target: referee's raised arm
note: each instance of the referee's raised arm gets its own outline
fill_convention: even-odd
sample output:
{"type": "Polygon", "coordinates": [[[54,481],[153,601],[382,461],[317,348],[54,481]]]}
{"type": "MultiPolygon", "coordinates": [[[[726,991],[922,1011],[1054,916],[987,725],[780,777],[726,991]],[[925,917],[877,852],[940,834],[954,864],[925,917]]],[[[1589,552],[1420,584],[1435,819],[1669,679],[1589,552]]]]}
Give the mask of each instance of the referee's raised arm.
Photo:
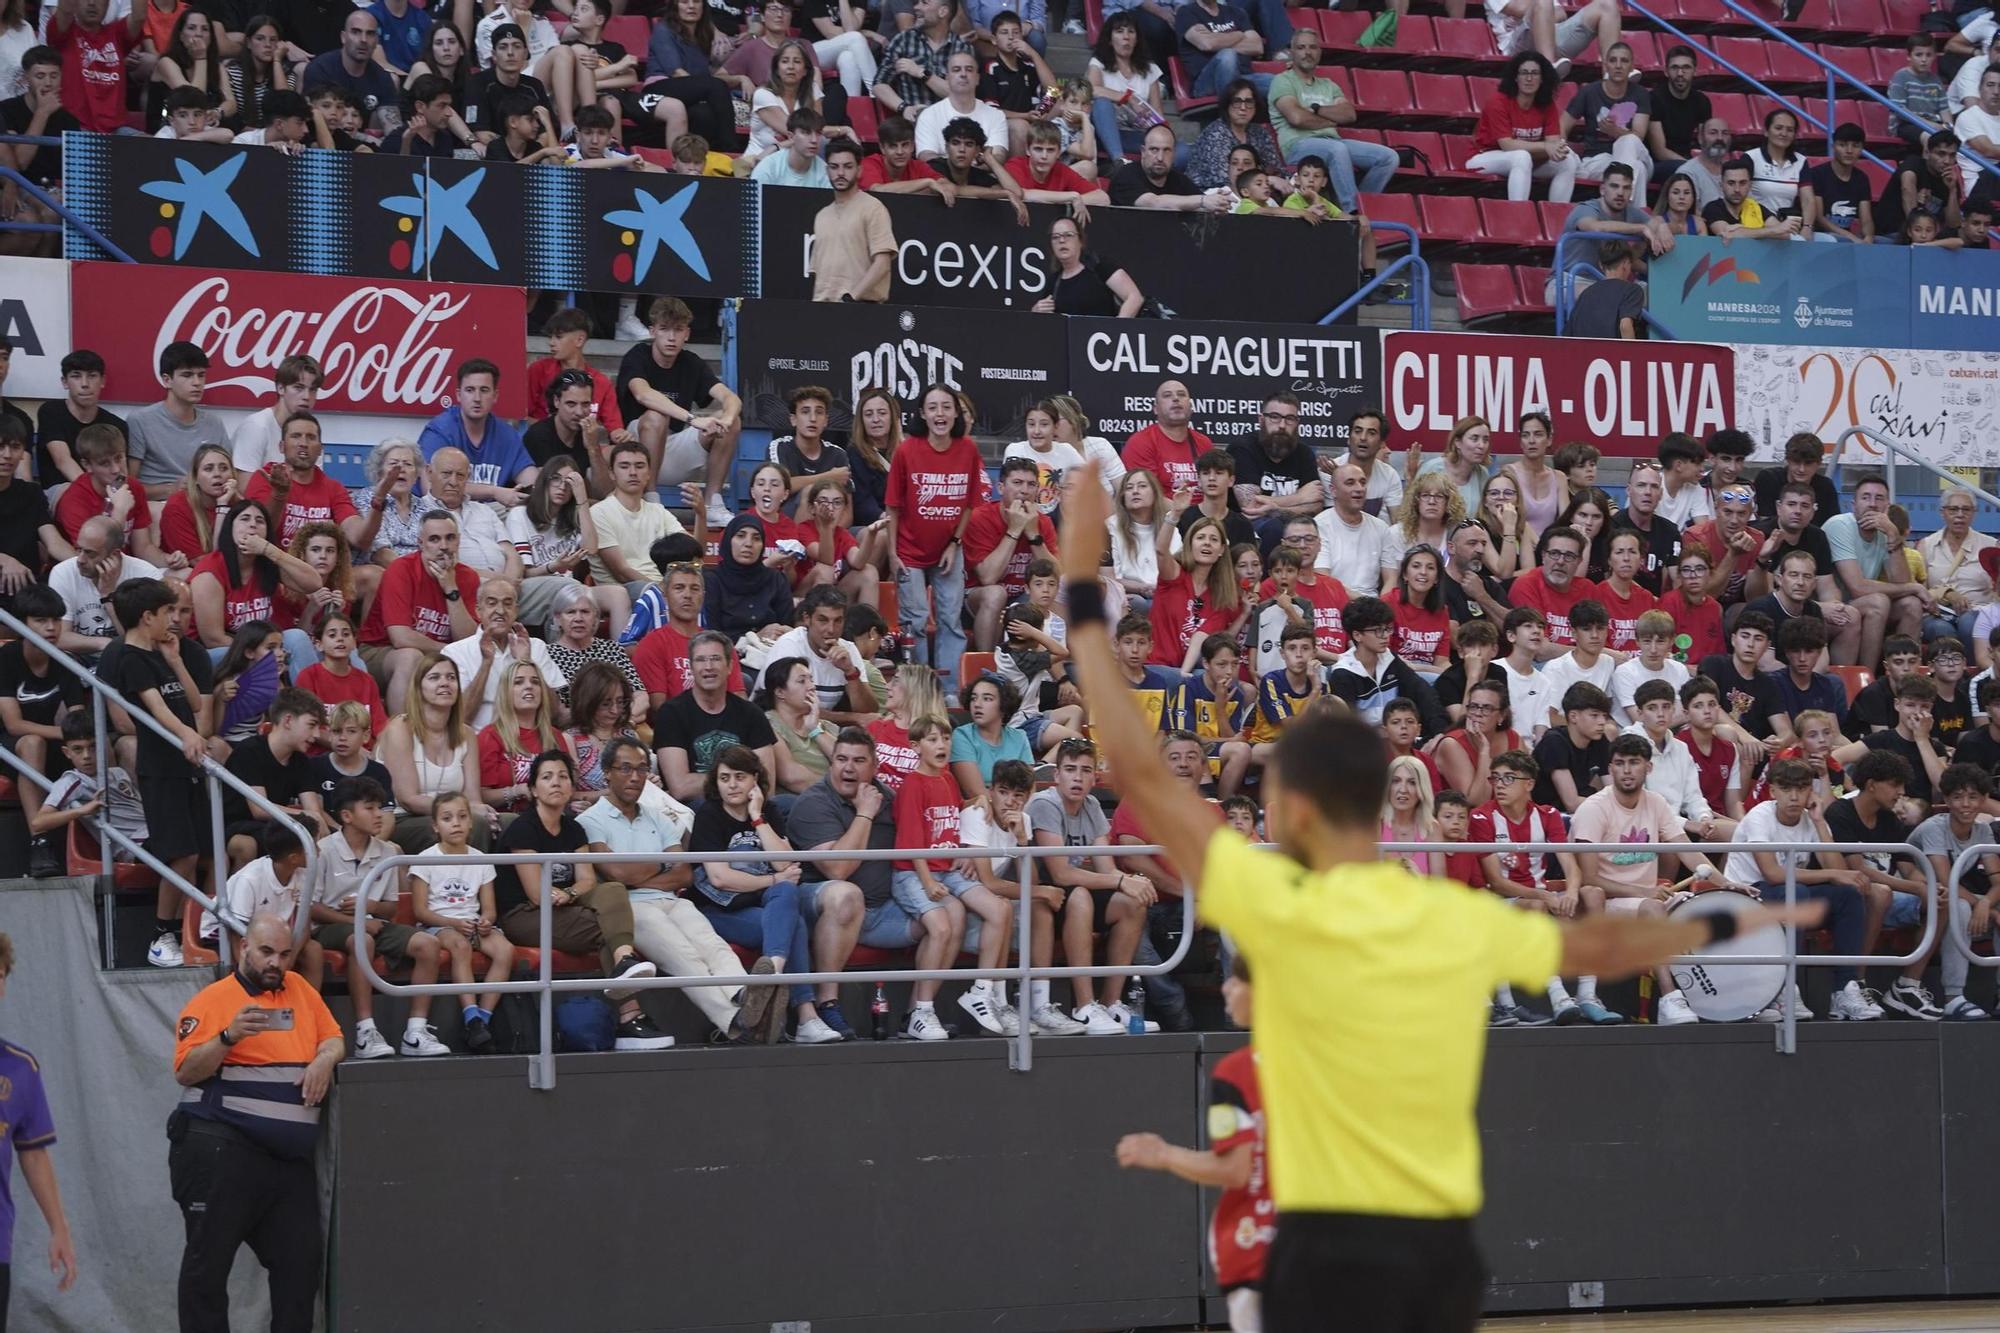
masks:
{"type": "Polygon", "coordinates": [[[1135,806],[1140,826],[1151,833],[1194,890],[1216,823],[1202,799],[1160,765],[1154,731],[1131,697],[1131,691],[1117,669],[1099,576],[1107,543],[1108,500],[1092,462],[1068,474],[1073,479],[1064,502],[1059,558],[1069,613],[1067,642],[1092,723],[1092,738],[1104,751],[1115,773],[1120,800],[1135,806]]]}

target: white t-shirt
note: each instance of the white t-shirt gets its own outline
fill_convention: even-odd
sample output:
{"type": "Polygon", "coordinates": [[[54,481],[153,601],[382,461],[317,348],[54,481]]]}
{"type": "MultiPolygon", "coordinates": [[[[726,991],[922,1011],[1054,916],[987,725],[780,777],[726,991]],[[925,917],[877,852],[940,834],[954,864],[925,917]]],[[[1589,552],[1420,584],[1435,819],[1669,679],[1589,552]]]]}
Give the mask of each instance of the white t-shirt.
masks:
{"type": "Polygon", "coordinates": [[[1507,659],[1501,658],[1496,662],[1506,674],[1510,698],[1510,712],[1514,730],[1526,737],[1547,726],[1546,710],[1542,704],[1546,696],[1542,672],[1534,670],[1519,674],[1507,659]]]}
{"type": "MultiPolygon", "coordinates": [[[[591,516],[598,535],[600,551],[613,546],[618,548],[625,563],[637,573],[651,580],[658,580],[660,573],[652,563],[649,553],[652,544],[662,537],[682,533],[684,529],[675,516],[649,495],[636,512],[626,508],[617,495],[609,495],[592,506],[591,516]]],[[[592,578],[599,583],[618,583],[600,555],[591,558],[592,578]]]]}
{"type": "Polygon", "coordinates": [[[481,574],[495,574],[505,569],[507,555],[514,550],[513,541],[507,536],[503,521],[489,503],[467,500],[453,516],[458,520],[460,535],[460,562],[481,574]]]}
{"type": "MultiPolygon", "coordinates": [[[[1535,720],[1536,725],[1550,725],[1547,713],[1552,709],[1561,714],[1562,700],[1570,686],[1586,681],[1611,694],[1616,665],[1608,653],[1600,654],[1595,664],[1587,669],[1581,667],[1572,651],[1546,663],[1541,670],[1541,704],[1543,711],[1535,720]]],[[[1516,730],[1520,729],[1520,716],[1515,714],[1516,730]]]]}
{"type": "Polygon", "coordinates": [[[1039,471],[1039,507],[1044,514],[1054,512],[1060,505],[1063,478],[1068,471],[1082,466],[1086,458],[1071,445],[1061,441],[1052,441],[1047,452],[1039,451],[1028,441],[1023,440],[1008,445],[1002,459],[1021,457],[1036,463],[1039,471]]]}
{"type": "MultiPolygon", "coordinates": [[[[753,693],[765,684],[765,672],[770,664],[788,658],[804,658],[811,669],[822,710],[847,711],[846,691],[849,683],[841,668],[814,653],[809,646],[807,627],[801,625],[789,630],[771,643],[765,654],[764,663],[751,687],[753,693]]],[[[846,650],[847,658],[859,670],[863,658],[853,643],[841,639],[840,646],[846,650]]]]}
{"type": "Polygon", "coordinates": [[[1612,686],[1609,692],[1614,702],[1617,718],[1622,723],[1633,722],[1634,694],[1639,685],[1648,680],[1657,679],[1667,682],[1677,692],[1690,677],[1689,669],[1683,664],[1672,659],[1666,660],[1661,670],[1656,672],[1645,667],[1637,655],[1615,668],[1612,677],[1612,686]]]}
{"type": "MultiPolygon", "coordinates": [[[[1812,820],[1803,814],[1795,825],[1787,826],[1778,822],[1776,801],[1767,801],[1751,808],[1732,834],[1732,843],[1756,842],[1761,843],[1789,842],[1812,843],[1818,839],[1812,820]]],[[[1754,854],[1733,851],[1726,859],[1724,877],[1740,883],[1755,884],[1763,879],[1754,854]]],[[[1793,866],[1808,868],[1814,855],[1809,851],[1776,854],[1781,869],[1788,859],[1793,866]]]]}
{"type": "MultiPolygon", "coordinates": [[[[1121,533],[1117,518],[1107,519],[1114,578],[1135,580],[1147,586],[1158,582],[1155,525],[1133,523],[1133,543],[1129,550],[1121,533]]],[[[1182,543],[1177,530],[1170,539],[1170,553],[1178,556],[1182,543]]]]}
{"type": "MultiPolygon", "coordinates": [[[[475,29],[475,48],[479,67],[484,69],[492,66],[492,33],[501,23],[515,23],[510,7],[503,4],[481,18],[475,29]]],[[[527,69],[531,71],[536,62],[560,44],[560,36],[547,18],[537,16],[525,31],[529,54],[527,69]]]]}
{"type": "Polygon", "coordinates": [[[944,129],[953,120],[966,116],[978,123],[986,135],[986,147],[998,150],[1004,157],[1008,151],[1009,137],[1005,114],[991,103],[975,100],[971,112],[960,112],[946,98],[924,108],[914,124],[915,150],[920,158],[926,155],[940,155],[945,152],[944,129]]]}
{"type": "MultiPolygon", "coordinates": [[[[413,892],[426,892],[426,909],[433,914],[455,920],[475,920],[480,914],[480,889],[495,879],[495,869],[490,864],[471,865],[413,865],[409,867],[413,892]]],[[[446,855],[437,844],[418,852],[419,857],[441,857],[446,855]]]]}
{"type": "MultiPolygon", "coordinates": [[[[1401,472],[1379,455],[1374,459],[1368,476],[1366,498],[1370,503],[1379,501],[1381,510],[1393,511],[1399,506],[1404,495],[1405,485],[1401,472]]],[[[1335,457],[1336,467],[1350,463],[1351,454],[1344,452],[1335,457]]]]}
{"type": "Polygon", "coordinates": [[[1979,54],[1967,59],[1952,80],[1946,97],[1946,108],[1954,112],[1978,102],[1980,81],[1989,63],[1987,55],[1979,54]]]}
{"type": "Polygon", "coordinates": [[[1133,104],[1150,101],[1151,91],[1164,77],[1158,66],[1148,63],[1142,72],[1136,75],[1130,75],[1107,68],[1094,56],[1088,63],[1088,70],[1096,72],[1104,88],[1113,93],[1131,93],[1128,103],[1114,104],[1121,128],[1137,128],[1142,122],[1136,114],[1127,109],[1133,104]]]}
{"type": "Polygon", "coordinates": [[[1104,437],[1092,435],[1084,437],[1081,449],[1086,460],[1097,463],[1099,482],[1115,502],[1118,487],[1128,470],[1115,448],[1104,437]]]}
{"type": "MultiPolygon", "coordinates": [[[[496,654],[486,677],[482,696],[467,725],[476,733],[494,720],[497,696],[507,663],[512,660],[512,651],[502,650],[496,654]]],[[[478,673],[482,656],[480,649],[483,630],[444,646],[441,653],[457,666],[462,687],[467,687],[478,673]]],[[[530,660],[539,671],[550,690],[561,690],[569,684],[566,676],[550,655],[543,640],[531,636],[528,640],[530,647],[530,660]]]]}
{"type": "Polygon", "coordinates": [[[282,447],[282,430],[272,408],[254,412],[239,425],[230,442],[233,465],[239,473],[254,473],[270,464],[283,461],[282,447]]]}
{"type": "Polygon", "coordinates": [[[1750,195],[1769,214],[1796,209],[1798,190],[1806,159],[1799,153],[1794,151],[1784,163],[1774,163],[1766,156],[1764,148],[1758,147],[1745,154],[1754,169],[1750,195]]]}
{"type": "Polygon", "coordinates": [[[1316,568],[1334,575],[1352,595],[1378,595],[1381,588],[1382,567],[1394,543],[1389,526],[1378,517],[1364,513],[1357,525],[1350,527],[1341,517],[1337,509],[1328,508],[1314,519],[1322,545],[1316,568]]]}
{"type": "MultiPolygon", "coordinates": [[[[254,915],[268,911],[291,924],[301,904],[303,889],[300,875],[295,874],[289,884],[277,881],[271,859],[267,856],[259,858],[228,877],[221,904],[225,918],[234,931],[241,932],[254,915]]],[[[214,913],[204,909],[199,930],[203,938],[215,937],[219,934],[214,913]]]]}
{"type": "Polygon", "coordinates": [[[1663,493],[1656,509],[1656,517],[1666,520],[1676,528],[1682,529],[1713,517],[1712,503],[1706,486],[1696,482],[1683,487],[1678,495],[1663,493]]]}
{"type": "MultiPolygon", "coordinates": [[[[975,803],[962,810],[959,830],[961,845],[971,847],[1002,848],[1012,849],[1020,846],[1018,837],[1012,830],[994,826],[987,814],[983,803],[975,803]]],[[[996,859],[989,862],[996,877],[1011,874],[1012,858],[996,859]]]]}
{"type": "MultiPolygon", "coordinates": [[[[95,583],[81,573],[77,558],[73,557],[57,564],[50,573],[49,586],[64,602],[66,619],[77,634],[87,637],[116,637],[118,633],[103,595],[95,583]]],[[[129,554],[124,554],[119,581],[139,578],[156,579],[163,577],[162,570],[129,554]]]]}
{"type": "MultiPolygon", "coordinates": [[[[1954,128],[1962,143],[1970,150],[1971,140],[1975,137],[1981,137],[2000,145],[2000,117],[1990,114],[1976,106],[1960,112],[1954,122],[1954,128]]],[[[1966,196],[1969,197],[1980,184],[1982,173],[1979,167],[1968,159],[1961,158],[1960,162],[1966,196]]]]}
{"type": "Polygon", "coordinates": [[[1495,40],[1497,50],[1504,56],[1516,54],[1518,40],[1530,30],[1527,18],[1516,18],[1506,13],[1510,0],[1485,0],[1486,15],[1495,40]]]}

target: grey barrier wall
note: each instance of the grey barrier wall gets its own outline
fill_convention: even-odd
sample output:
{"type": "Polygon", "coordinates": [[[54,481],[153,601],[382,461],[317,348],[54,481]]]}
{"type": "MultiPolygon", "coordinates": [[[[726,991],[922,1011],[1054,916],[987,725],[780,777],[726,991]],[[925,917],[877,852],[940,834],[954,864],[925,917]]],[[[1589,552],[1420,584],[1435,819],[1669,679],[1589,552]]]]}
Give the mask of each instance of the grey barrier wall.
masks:
{"type": "MultiPolygon", "coordinates": [[[[1001,1041],[769,1050],[681,1049],[650,1055],[563,1056],[555,1090],[530,1090],[516,1060],[344,1065],[335,1102],[338,1170],[330,1328],[359,1332],[411,1328],[675,1330],[1020,1330],[1184,1326],[1221,1316],[1203,1258],[1207,1200],[1166,1176],[1120,1172],[1110,1154],[1121,1133],[1148,1128],[1184,1144],[1198,1139],[1206,1067],[1244,1039],[1215,1034],[1043,1041],[1031,1075],[1010,1074],[1001,1041]],[[421,1237],[425,1271],[477,1275],[464,1283],[411,1281],[411,1237],[421,1237]]],[[[2000,1292],[2000,1219],[1989,1205],[2000,1171],[1989,1146],[2000,1095],[2000,1027],[1819,1022],[1801,1027],[1797,1056],[1779,1056],[1763,1024],[1495,1033],[1481,1106],[1489,1197],[1482,1229],[1495,1311],[1567,1308],[1573,1283],[1599,1283],[1610,1307],[2000,1292]]]]}

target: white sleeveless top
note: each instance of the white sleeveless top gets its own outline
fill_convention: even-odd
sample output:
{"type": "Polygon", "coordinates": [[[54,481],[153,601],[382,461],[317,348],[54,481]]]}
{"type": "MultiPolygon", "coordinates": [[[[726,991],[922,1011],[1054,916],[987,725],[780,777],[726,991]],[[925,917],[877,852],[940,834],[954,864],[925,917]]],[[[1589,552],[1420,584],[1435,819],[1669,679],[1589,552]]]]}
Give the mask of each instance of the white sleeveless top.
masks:
{"type": "Polygon", "coordinates": [[[417,783],[422,793],[434,797],[462,791],[464,787],[464,762],[469,746],[468,742],[459,745],[446,763],[439,765],[429,761],[421,744],[413,745],[417,783]]]}

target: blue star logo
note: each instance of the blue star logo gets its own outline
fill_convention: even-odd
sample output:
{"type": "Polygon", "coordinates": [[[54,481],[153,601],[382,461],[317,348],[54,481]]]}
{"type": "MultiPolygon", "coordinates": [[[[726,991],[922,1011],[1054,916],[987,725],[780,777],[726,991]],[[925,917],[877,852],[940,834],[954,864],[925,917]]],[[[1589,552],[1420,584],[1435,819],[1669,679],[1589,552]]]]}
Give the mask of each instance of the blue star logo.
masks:
{"type": "Polygon", "coordinates": [[[180,179],[145,182],[139,187],[143,193],[181,206],[175,222],[173,258],[179,260],[185,255],[204,219],[212,221],[235,243],[252,256],[261,257],[260,250],[243,214],[228,192],[247,160],[247,151],[233,155],[206,173],[186,159],[176,159],[174,164],[180,179]]]}
{"type": "Polygon", "coordinates": [[[483,182],[487,170],[483,168],[472,171],[456,184],[447,186],[416,173],[411,174],[412,195],[384,197],[381,207],[416,222],[416,241],[412,248],[411,272],[420,271],[430,257],[434,256],[445,238],[454,236],[487,267],[498,270],[497,259],[481,223],[471,213],[469,204],[483,182]]]}
{"type": "Polygon", "coordinates": [[[634,189],[634,208],[613,210],[604,215],[604,221],[614,226],[632,229],[637,233],[637,261],[633,279],[635,284],[645,280],[656,252],[663,245],[677,257],[700,279],[710,279],[710,271],[697,243],[683,220],[699,188],[696,182],[663,200],[639,188],[634,189]]]}

